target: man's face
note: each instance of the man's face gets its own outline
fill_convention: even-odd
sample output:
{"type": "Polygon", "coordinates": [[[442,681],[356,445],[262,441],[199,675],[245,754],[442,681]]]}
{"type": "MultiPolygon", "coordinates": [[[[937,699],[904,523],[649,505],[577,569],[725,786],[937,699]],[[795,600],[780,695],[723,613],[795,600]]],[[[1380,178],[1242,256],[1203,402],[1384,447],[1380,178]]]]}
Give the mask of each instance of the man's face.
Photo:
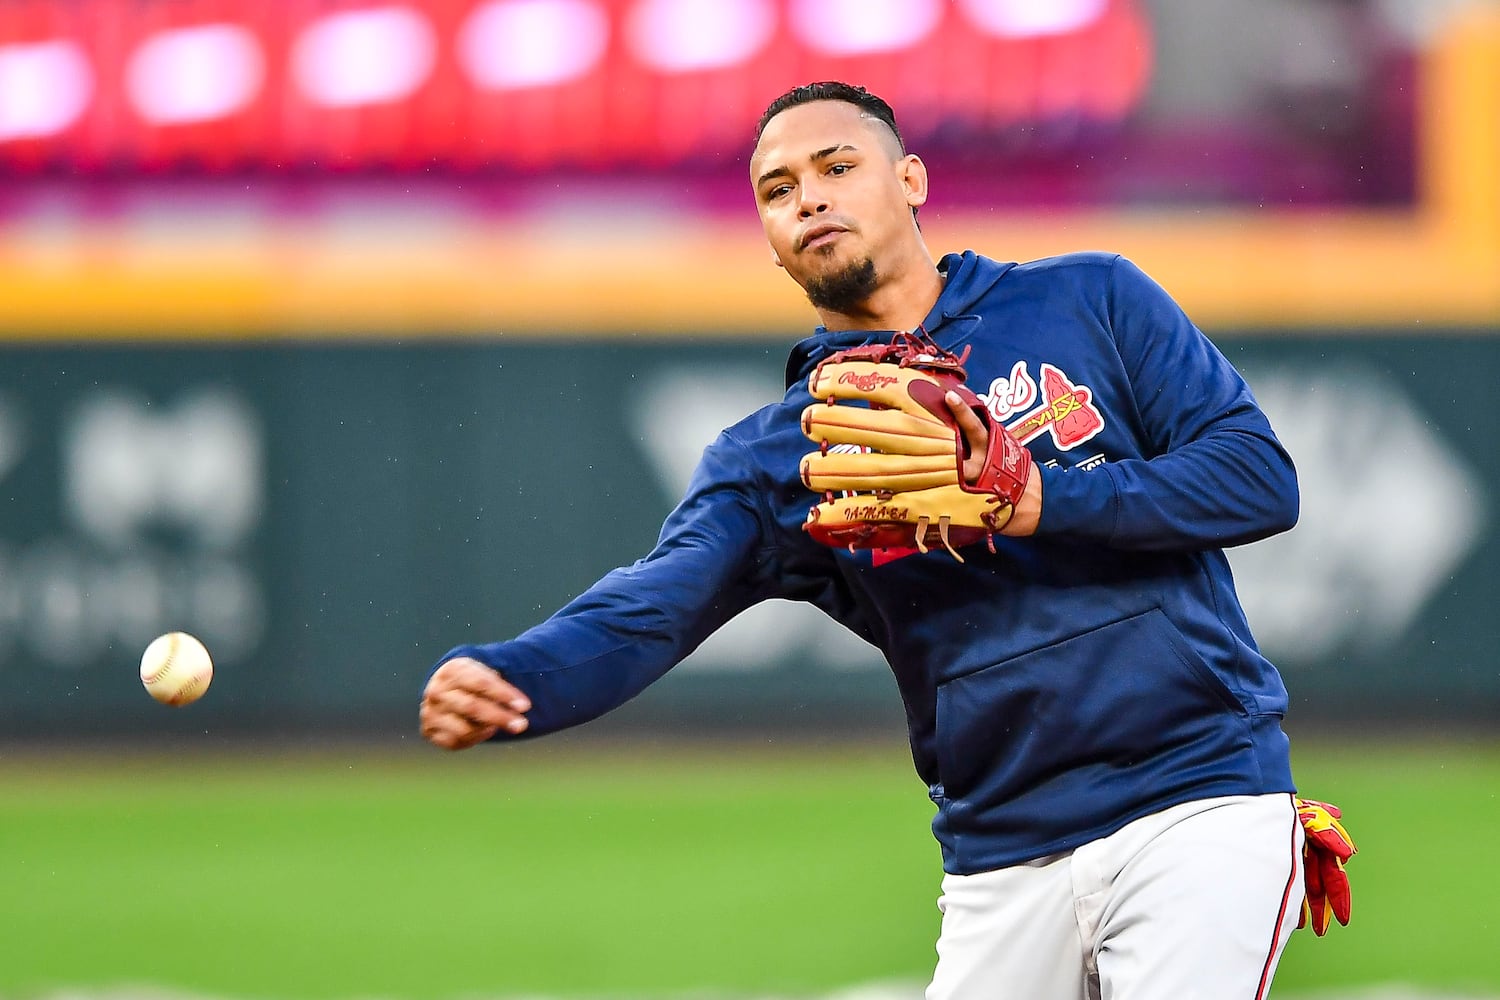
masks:
{"type": "Polygon", "coordinates": [[[805,290],[815,306],[845,312],[868,297],[881,279],[881,267],[901,241],[916,236],[910,209],[921,201],[908,182],[911,158],[902,156],[895,136],[880,120],[866,117],[857,106],[839,101],[818,101],[785,110],[768,123],[750,161],[750,171],[763,228],[776,259],[805,290]]]}

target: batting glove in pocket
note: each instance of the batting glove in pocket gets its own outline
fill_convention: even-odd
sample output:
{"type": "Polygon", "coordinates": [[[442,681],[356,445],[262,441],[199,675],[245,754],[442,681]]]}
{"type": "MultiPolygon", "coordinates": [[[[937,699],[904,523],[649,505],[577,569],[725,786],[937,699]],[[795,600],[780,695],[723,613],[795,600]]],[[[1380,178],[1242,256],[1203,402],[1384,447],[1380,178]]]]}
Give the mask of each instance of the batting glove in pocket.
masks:
{"type": "Polygon", "coordinates": [[[1310,926],[1317,936],[1325,935],[1335,917],[1342,926],[1349,923],[1351,912],[1351,891],[1344,864],[1358,851],[1354,842],[1340,821],[1342,813],[1338,807],[1318,800],[1295,798],[1294,802],[1305,833],[1304,864],[1306,895],[1298,928],[1310,926]]]}

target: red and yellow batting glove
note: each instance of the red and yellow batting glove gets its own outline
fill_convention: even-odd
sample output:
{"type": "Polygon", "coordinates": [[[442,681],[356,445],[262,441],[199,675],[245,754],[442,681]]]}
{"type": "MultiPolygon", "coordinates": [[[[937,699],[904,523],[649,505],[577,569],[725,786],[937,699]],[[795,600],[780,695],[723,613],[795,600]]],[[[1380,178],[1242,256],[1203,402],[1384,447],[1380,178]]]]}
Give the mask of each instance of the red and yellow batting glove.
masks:
{"type": "Polygon", "coordinates": [[[1305,833],[1304,862],[1306,895],[1298,927],[1311,926],[1316,936],[1324,936],[1331,925],[1332,919],[1336,917],[1341,925],[1348,925],[1351,912],[1351,892],[1344,865],[1358,850],[1340,821],[1342,814],[1339,808],[1328,803],[1298,797],[1293,799],[1305,833]]]}

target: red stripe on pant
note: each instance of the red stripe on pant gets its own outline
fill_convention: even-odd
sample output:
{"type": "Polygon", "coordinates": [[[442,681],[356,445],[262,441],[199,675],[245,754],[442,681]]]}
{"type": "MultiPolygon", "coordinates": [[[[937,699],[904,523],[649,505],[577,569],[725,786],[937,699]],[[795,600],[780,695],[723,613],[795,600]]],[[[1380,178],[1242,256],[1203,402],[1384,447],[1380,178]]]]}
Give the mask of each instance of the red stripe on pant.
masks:
{"type": "Polygon", "coordinates": [[[1292,811],[1292,827],[1290,841],[1292,861],[1290,874],[1284,890],[1282,900],[1273,930],[1272,940],[1263,969],[1256,995],[1256,1000],[1264,1000],[1270,985],[1271,976],[1277,954],[1282,928],[1286,922],[1287,910],[1300,874],[1300,853],[1297,849],[1296,839],[1300,821],[1295,806],[1292,811]]]}

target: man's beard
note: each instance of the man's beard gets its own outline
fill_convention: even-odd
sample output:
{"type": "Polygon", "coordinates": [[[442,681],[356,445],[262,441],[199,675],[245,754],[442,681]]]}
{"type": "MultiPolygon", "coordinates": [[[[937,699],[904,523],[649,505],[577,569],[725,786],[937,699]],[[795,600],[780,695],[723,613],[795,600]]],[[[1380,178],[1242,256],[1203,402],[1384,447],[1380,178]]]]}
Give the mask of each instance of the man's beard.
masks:
{"type": "Polygon", "coordinates": [[[812,276],[803,288],[814,308],[847,315],[867,300],[877,288],[878,282],[876,270],[873,260],[867,256],[830,273],[812,276]]]}

